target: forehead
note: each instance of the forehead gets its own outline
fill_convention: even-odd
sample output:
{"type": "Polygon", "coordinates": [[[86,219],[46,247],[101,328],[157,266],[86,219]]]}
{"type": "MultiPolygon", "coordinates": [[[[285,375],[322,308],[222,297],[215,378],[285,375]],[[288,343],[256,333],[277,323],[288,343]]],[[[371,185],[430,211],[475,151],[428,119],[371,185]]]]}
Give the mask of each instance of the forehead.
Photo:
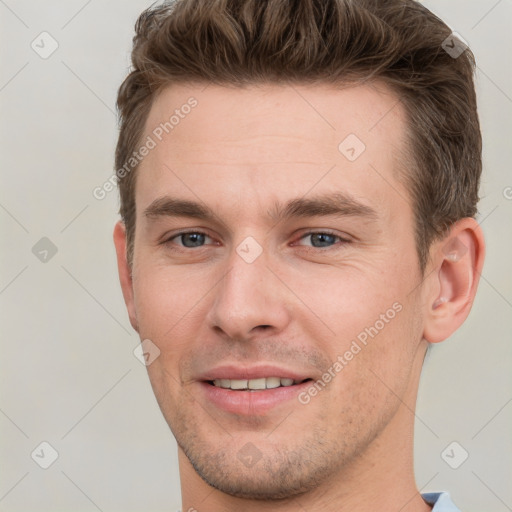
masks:
{"type": "Polygon", "coordinates": [[[386,195],[407,194],[395,177],[404,144],[405,124],[403,107],[395,94],[381,84],[336,87],[324,85],[263,85],[238,88],[214,85],[180,84],[165,88],[154,101],[145,126],[144,140],[150,137],[156,144],[139,166],[136,195],[138,212],[161,194],[209,196],[226,193],[239,199],[252,197],[276,199],[276,195],[303,195],[314,186],[317,192],[341,188],[355,196],[368,195],[378,202],[386,195]]]}
{"type": "MultiPolygon", "coordinates": [[[[155,98],[145,126],[145,132],[149,134],[174,116],[171,122],[173,134],[179,136],[185,125],[194,132],[194,139],[186,142],[200,144],[224,140],[228,134],[241,140],[245,134],[249,138],[268,135],[289,135],[306,138],[331,149],[337,149],[336,142],[341,135],[357,131],[362,141],[369,142],[386,133],[392,127],[398,129],[403,117],[403,108],[396,94],[383,84],[379,82],[368,85],[348,85],[335,87],[324,84],[310,85],[287,85],[263,84],[244,87],[227,87],[210,84],[206,85],[188,84],[168,86],[155,98]],[[187,107],[192,97],[197,105],[192,108],[187,107]]],[[[168,135],[169,125],[162,136],[168,135]]]]}

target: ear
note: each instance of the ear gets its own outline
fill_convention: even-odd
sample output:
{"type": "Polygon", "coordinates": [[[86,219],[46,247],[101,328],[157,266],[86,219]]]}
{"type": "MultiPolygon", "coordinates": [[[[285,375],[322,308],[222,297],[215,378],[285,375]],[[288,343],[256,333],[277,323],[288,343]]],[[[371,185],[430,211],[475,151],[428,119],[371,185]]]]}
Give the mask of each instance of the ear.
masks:
{"type": "Polygon", "coordinates": [[[432,265],[428,272],[428,278],[424,331],[423,336],[429,343],[436,343],[446,339],[461,326],[469,314],[476,292],[483,265],[485,253],[485,244],[482,231],[476,220],[472,218],[464,218],[454,224],[447,235],[441,240],[433,244],[430,253],[432,265]]]}
{"type": "Polygon", "coordinates": [[[130,322],[133,328],[138,332],[138,325],[135,308],[131,270],[127,260],[126,243],[126,230],[124,225],[120,220],[115,226],[113,235],[115,247],[117,255],[118,272],[125,303],[128,311],[130,322]]]}

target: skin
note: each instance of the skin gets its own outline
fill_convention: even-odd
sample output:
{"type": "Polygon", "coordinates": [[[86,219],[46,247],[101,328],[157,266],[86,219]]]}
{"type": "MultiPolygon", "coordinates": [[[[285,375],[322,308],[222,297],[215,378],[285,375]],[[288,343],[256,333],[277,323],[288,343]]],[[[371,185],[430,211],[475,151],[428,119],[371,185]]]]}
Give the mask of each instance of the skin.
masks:
{"type": "Polygon", "coordinates": [[[119,222],[114,231],[121,285],[132,326],[160,349],[160,356],[148,366],[149,379],[164,416],[177,440],[184,510],[219,511],[426,511],[431,509],[419,495],[413,475],[413,428],[417,389],[427,344],[444,340],[462,324],[471,308],[484,258],[483,234],[473,218],[457,222],[444,239],[434,242],[424,276],[420,271],[414,236],[414,221],[408,191],[399,179],[399,156],[404,147],[405,114],[393,93],[378,84],[335,89],[327,86],[266,86],[238,89],[185,83],[166,88],[155,100],[148,118],[144,138],[192,95],[199,103],[140,163],[136,188],[136,227],[133,268],[127,266],[125,227],[119,222]],[[294,398],[277,405],[264,414],[231,414],[206,400],[198,377],[212,367],[229,362],[241,368],[260,363],[272,363],[319,379],[360,334],[397,303],[402,308],[307,405],[294,398]],[[346,195],[375,212],[371,215],[319,215],[278,219],[269,215],[277,205],[298,198],[317,198],[335,191],[346,195]],[[179,215],[145,215],[145,210],[164,195],[198,202],[214,211],[215,217],[209,220],[179,215]],[[349,161],[337,147],[351,132],[364,142],[366,149],[355,161],[349,161]],[[236,250],[245,237],[254,237],[263,251],[253,263],[247,263],[236,250]],[[251,468],[243,464],[237,454],[250,442],[261,457],[251,468]],[[207,233],[197,247],[184,247],[191,239],[175,236],[182,229],[207,233]],[[308,231],[331,233],[320,248],[308,231]]]}

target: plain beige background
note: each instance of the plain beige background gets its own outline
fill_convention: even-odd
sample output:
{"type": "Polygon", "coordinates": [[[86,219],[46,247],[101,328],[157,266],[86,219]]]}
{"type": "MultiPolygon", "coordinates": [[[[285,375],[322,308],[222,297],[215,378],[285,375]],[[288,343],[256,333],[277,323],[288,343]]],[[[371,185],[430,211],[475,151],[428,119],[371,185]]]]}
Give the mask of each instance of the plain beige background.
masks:
{"type": "MultiPolygon", "coordinates": [[[[111,176],[117,130],[114,104],[117,89],[127,71],[133,26],[138,14],[152,2],[143,0],[0,0],[0,140],[2,184],[0,191],[0,221],[2,240],[0,279],[1,362],[0,423],[0,512],[54,511],[175,511],[181,506],[175,442],[156,404],[144,367],[132,353],[139,340],[129,325],[118,283],[111,233],[117,217],[118,197],[115,191],[99,202],[91,192],[111,176]],[[51,461],[52,449],[41,442],[48,442],[59,456],[47,470],[39,466],[51,461]],[[45,59],[39,55],[52,49],[52,44],[59,47],[45,59]]],[[[512,509],[511,467],[512,463],[512,284],[510,263],[512,252],[512,132],[511,1],[432,0],[424,2],[468,42],[477,57],[479,106],[484,139],[484,167],[479,218],[487,239],[488,253],[478,296],[468,321],[450,340],[433,348],[424,370],[417,412],[415,461],[418,486],[424,491],[449,490],[463,512],[505,512],[512,509]],[[468,452],[468,458],[456,469],[448,466],[446,452],[453,466],[468,452]]]]}

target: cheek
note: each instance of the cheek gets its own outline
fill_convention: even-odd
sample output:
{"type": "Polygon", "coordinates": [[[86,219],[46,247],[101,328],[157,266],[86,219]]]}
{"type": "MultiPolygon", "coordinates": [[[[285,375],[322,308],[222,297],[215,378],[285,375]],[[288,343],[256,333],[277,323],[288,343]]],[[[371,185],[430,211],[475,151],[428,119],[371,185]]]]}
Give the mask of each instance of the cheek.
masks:
{"type": "Polygon", "coordinates": [[[296,319],[309,339],[327,354],[333,365],[338,360],[338,372],[331,370],[342,378],[335,378],[340,397],[352,396],[370,405],[381,400],[391,399],[386,384],[396,392],[404,392],[410,370],[418,344],[421,340],[421,320],[417,297],[411,293],[410,275],[405,279],[398,265],[389,264],[377,270],[333,269],[332,276],[325,276],[316,282],[329,283],[327,287],[307,287],[303,285],[296,294],[303,294],[304,301],[311,309],[302,308],[301,313],[296,319]]]}
{"type": "Polygon", "coordinates": [[[142,336],[164,340],[180,329],[181,323],[194,317],[204,304],[209,292],[213,293],[214,281],[211,274],[196,270],[194,272],[184,271],[183,267],[173,267],[155,264],[139,268],[137,273],[134,277],[134,300],[142,336]]]}
{"type": "Polygon", "coordinates": [[[141,339],[149,339],[158,347],[159,355],[147,368],[148,373],[155,396],[165,416],[170,411],[175,411],[177,402],[185,398],[180,397],[181,381],[179,368],[182,360],[187,359],[194,331],[191,326],[201,306],[201,299],[207,291],[200,286],[200,280],[186,275],[178,268],[148,263],[138,268],[134,278],[134,298],[141,339]]]}
{"type": "Polygon", "coordinates": [[[405,307],[384,325],[374,322],[369,327],[353,329],[365,336],[349,336],[338,340],[337,348],[331,347],[333,358],[341,355],[341,369],[332,380],[332,390],[324,398],[329,401],[326,405],[331,411],[338,411],[339,423],[349,430],[348,426],[369,433],[387,423],[398,409],[402,401],[406,401],[410,382],[416,344],[414,339],[417,335],[410,308],[405,307]]]}
{"type": "Polygon", "coordinates": [[[327,334],[329,340],[325,347],[337,343],[336,349],[343,350],[351,340],[358,339],[363,342],[376,330],[380,332],[389,330],[389,326],[395,322],[405,298],[400,281],[393,278],[393,271],[346,268],[332,268],[320,275],[312,276],[306,280],[297,280],[293,289],[308,307],[302,307],[302,321],[314,339],[320,337],[313,334],[320,328],[322,335],[327,334]]]}

